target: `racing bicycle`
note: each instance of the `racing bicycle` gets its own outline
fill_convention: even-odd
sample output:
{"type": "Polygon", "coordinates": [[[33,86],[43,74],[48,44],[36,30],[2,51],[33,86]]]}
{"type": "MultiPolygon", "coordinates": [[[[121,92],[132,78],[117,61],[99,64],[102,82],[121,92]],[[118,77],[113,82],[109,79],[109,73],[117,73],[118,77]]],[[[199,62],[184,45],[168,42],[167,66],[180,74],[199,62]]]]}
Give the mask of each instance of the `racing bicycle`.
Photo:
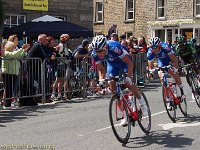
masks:
{"type": "Polygon", "coordinates": [[[141,96],[143,97],[147,107],[147,115],[145,116],[143,116],[141,108],[140,108],[138,100],[136,100],[135,96],[134,98],[132,93],[127,94],[123,94],[123,93],[120,86],[120,81],[119,77],[116,77],[112,80],[116,81],[116,88],[117,88],[116,92],[112,97],[109,106],[109,117],[112,128],[113,131],[115,136],[118,140],[120,142],[125,144],[126,143],[127,143],[130,137],[131,131],[131,125],[134,126],[138,125],[136,124],[137,122],[144,133],[148,134],[151,128],[151,114],[148,102],[146,97],[142,91],[139,92],[141,92],[141,96]],[[120,126],[120,122],[126,117],[127,117],[127,125],[123,126],[120,126]],[[132,97],[131,102],[130,101],[129,97],[132,97]]]}

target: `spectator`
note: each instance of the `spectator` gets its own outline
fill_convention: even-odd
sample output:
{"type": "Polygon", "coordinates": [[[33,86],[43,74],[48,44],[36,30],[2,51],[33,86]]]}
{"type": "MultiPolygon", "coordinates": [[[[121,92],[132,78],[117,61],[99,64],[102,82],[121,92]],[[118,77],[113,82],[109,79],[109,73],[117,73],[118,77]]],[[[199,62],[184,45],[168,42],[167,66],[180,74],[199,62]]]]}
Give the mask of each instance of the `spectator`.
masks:
{"type": "Polygon", "coordinates": [[[29,80],[27,81],[30,81],[29,86],[28,86],[30,90],[29,93],[30,94],[34,96],[32,100],[29,99],[30,103],[30,104],[27,105],[37,105],[38,102],[41,102],[41,97],[37,98],[35,97],[36,93],[37,90],[39,92],[37,93],[42,93],[41,90],[42,89],[41,86],[41,64],[44,60],[45,58],[52,57],[52,60],[55,56],[54,55],[50,56],[47,55],[47,38],[46,34],[40,34],[38,37],[38,41],[35,43],[33,45],[29,51],[28,50],[27,58],[29,58],[27,66],[28,66],[28,74],[29,80]],[[31,59],[32,58],[34,59],[31,59]]]}
{"type": "Polygon", "coordinates": [[[118,25],[114,24],[109,28],[108,33],[108,38],[110,39],[112,33],[116,33],[117,31],[117,26],[118,25]]]}
{"type": "Polygon", "coordinates": [[[147,52],[147,44],[144,37],[140,37],[139,39],[138,37],[138,46],[140,50],[140,52],[145,53],[147,52]]]}
{"type": "MultiPolygon", "coordinates": [[[[89,57],[90,54],[89,47],[90,42],[86,39],[84,39],[81,43],[81,45],[80,45],[74,50],[73,55],[76,59],[77,61],[76,60],[78,70],[82,72],[83,72],[83,68],[82,61],[89,57]]],[[[91,69],[92,68],[85,67],[86,72],[88,73],[85,75],[89,75],[86,77],[90,78],[88,77],[92,78],[93,77],[93,73],[92,72],[89,72],[89,70],[86,70],[86,69],[86,68],[91,69]]],[[[93,80],[91,80],[92,83],[91,83],[93,87],[94,82],[93,84],[93,80]]],[[[90,95],[94,93],[92,91],[90,95]]],[[[91,71],[93,71],[91,70],[90,70],[91,71]]]]}
{"type": "Polygon", "coordinates": [[[18,42],[18,38],[17,35],[11,35],[10,37],[9,35],[8,41],[10,41],[14,43],[15,50],[18,50],[19,49],[18,44],[19,40],[18,42]]]}
{"type": "Polygon", "coordinates": [[[133,55],[137,54],[137,51],[133,48],[138,45],[138,39],[136,37],[132,36],[130,36],[129,40],[128,44],[129,42],[128,48],[130,52],[130,53],[128,54],[133,55]]]}
{"type": "MultiPolygon", "coordinates": [[[[14,48],[15,46],[14,51],[15,51],[19,50],[18,43],[18,39],[17,35],[11,35],[10,37],[9,35],[8,41],[15,43],[14,44],[14,48]]],[[[16,83],[14,88],[13,89],[13,96],[16,97],[17,95],[17,93],[19,85],[19,75],[13,76],[15,77],[14,81],[15,79],[15,83],[16,83]]],[[[15,60],[15,62],[17,66],[21,66],[20,61],[19,60],[15,60]]]]}
{"type": "Polygon", "coordinates": [[[11,99],[13,95],[13,88],[14,88],[16,83],[15,76],[18,75],[19,75],[19,67],[20,67],[16,62],[15,60],[6,60],[11,58],[16,59],[18,59],[25,55],[25,53],[29,48],[30,47],[29,44],[26,44],[22,46],[22,48],[17,51],[13,51],[15,50],[15,44],[12,42],[8,41],[5,46],[5,53],[3,58],[5,58],[6,59],[2,60],[2,66],[1,64],[3,77],[5,92],[5,100],[3,104],[4,104],[4,109],[10,108],[11,104],[11,99]]]}
{"type": "Polygon", "coordinates": [[[138,44],[139,52],[141,53],[138,57],[140,58],[138,59],[142,61],[138,63],[139,68],[141,69],[139,71],[140,75],[140,79],[136,82],[138,82],[138,86],[144,87],[145,78],[147,65],[147,58],[146,54],[147,50],[147,44],[144,37],[140,37],[139,39],[138,37],[138,44]]]}
{"type": "MultiPolygon", "coordinates": [[[[66,96],[66,93],[62,98],[62,92],[64,80],[64,78],[68,70],[67,69],[67,65],[69,64],[69,60],[72,56],[72,52],[68,47],[68,45],[67,45],[70,39],[70,36],[67,34],[62,34],[60,37],[60,42],[58,46],[55,47],[58,49],[58,53],[60,56],[59,63],[58,61],[58,66],[56,74],[56,79],[53,85],[53,91],[51,97],[52,100],[61,100],[63,97],[65,100],[66,96]],[[55,94],[58,87],[58,97],[56,98],[55,94]]],[[[67,83],[64,84],[64,89],[67,89],[66,86],[67,83]]]]}
{"type": "Polygon", "coordinates": [[[119,41],[118,34],[114,33],[112,33],[111,36],[111,40],[118,41],[119,41]]]}
{"type": "MultiPolygon", "coordinates": [[[[55,81],[54,76],[55,78],[55,70],[57,70],[57,60],[53,59],[55,58],[49,58],[52,56],[58,57],[61,55],[59,55],[57,50],[55,46],[55,40],[53,36],[48,36],[47,39],[48,43],[47,41],[47,48],[46,52],[47,58],[48,58],[50,59],[46,59],[45,64],[45,70],[46,74],[45,79],[46,82],[45,83],[46,88],[45,89],[45,94],[48,95],[50,93],[52,93],[51,86],[52,88],[53,81],[55,81]]],[[[48,98],[50,97],[48,96],[46,96],[46,102],[52,102],[52,100],[48,98]]]]}

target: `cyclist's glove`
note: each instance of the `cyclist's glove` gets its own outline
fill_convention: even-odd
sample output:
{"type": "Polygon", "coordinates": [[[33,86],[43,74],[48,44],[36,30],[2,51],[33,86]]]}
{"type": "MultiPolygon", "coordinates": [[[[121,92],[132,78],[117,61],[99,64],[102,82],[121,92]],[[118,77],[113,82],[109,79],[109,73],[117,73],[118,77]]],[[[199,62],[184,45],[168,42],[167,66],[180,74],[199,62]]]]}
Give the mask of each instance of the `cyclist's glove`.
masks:
{"type": "Polygon", "coordinates": [[[129,84],[130,85],[134,84],[133,83],[130,77],[126,77],[125,80],[125,82],[129,84]]]}
{"type": "Polygon", "coordinates": [[[106,86],[106,84],[105,79],[101,79],[103,80],[99,80],[99,82],[98,86],[102,88],[105,88],[106,86]]]}
{"type": "Polygon", "coordinates": [[[178,72],[178,69],[174,67],[172,69],[175,74],[179,73],[178,72]]]}

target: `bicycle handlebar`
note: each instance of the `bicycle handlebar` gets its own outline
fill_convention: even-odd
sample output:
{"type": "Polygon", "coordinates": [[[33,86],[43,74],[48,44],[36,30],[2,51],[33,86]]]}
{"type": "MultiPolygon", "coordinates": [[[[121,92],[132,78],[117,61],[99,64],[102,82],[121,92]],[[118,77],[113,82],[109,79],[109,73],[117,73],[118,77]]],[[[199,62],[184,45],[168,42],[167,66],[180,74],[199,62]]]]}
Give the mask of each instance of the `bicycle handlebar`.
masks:
{"type": "Polygon", "coordinates": [[[172,65],[167,65],[169,66],[166,66],[155,68],[148,71],[153,72],[157,70],[158,71],[162,70],[160,71],[162,71],[166,69],[172,68],[172,65]]]}

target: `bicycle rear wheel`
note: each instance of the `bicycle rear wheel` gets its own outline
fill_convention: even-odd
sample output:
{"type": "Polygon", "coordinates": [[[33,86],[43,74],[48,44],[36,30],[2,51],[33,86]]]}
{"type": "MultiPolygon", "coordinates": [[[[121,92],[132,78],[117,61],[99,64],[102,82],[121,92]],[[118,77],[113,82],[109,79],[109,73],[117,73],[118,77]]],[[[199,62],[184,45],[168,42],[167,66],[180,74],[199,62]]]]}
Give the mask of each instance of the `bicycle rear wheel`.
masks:
{"type": "Polygon", "coordinates": [[[141,96],[142,96],[144,100],[146,105],[147,113],[145,116],[142,114],[142,111],[139,105],[137,105],[138,103],[136,99],[135,100],[136,108],[140,108],[138,111],[138,116],[139,118],[138,123],[140,127],[144,133],[148,134],[151,128],[151,114],[149,105],[146,97],[144,93],[141,91],[141,96]]]}
{"type": "Polygon", "coordinates": [[[167,107],[168,102],[167,102],[166,98],[167,100],[167,93],[169,93],[167,88],[166,85],[163,84],[162,87],[163,100],[165,108],[170,119],[174,122],[176,122],[176,107],[174,102],[173,99],[169,98],[171,99],[170,104],[171,108],[169,110],[167,107]]]}
{"type": "Polygon", "coordinates": [[[123,102],[122,100],[121,102],[116,94],[112,96],[109,106],[109,117],[112,128],[113,131],[115,136],[118,140],[119,142],[123,143],[127,143],[130,137],[131,129],[130,119],[127,108],[123,102]],[[122,120],[125,117],[127,117],[127,125],[125,126],[121,126],[119,125],[122,120]],[[121,104],[121,107],[119,107],[119,104],[121,104]]]}
{"type": "Polygon", "coordinates": [[[198,83],[199,84],[196,78],[195,80],[195,77],[191,77],[191,86],[192,92],[194,96],[197,106],[200,108],[200,87],[198,87],[198,83]]]}
{"type": "Polygon", "coordinates": [[[173,93],[178,95],[177,99],[178,98],[180,102],[179,105],[179,107],[181,111],[184,116],[187,116],[187,103],[186,98],[183,94],[182,98],[181,95],[180,97],[181,93],[180,88],[177,88],[177,85],[176,88],[176,93],[173,93]]]}

